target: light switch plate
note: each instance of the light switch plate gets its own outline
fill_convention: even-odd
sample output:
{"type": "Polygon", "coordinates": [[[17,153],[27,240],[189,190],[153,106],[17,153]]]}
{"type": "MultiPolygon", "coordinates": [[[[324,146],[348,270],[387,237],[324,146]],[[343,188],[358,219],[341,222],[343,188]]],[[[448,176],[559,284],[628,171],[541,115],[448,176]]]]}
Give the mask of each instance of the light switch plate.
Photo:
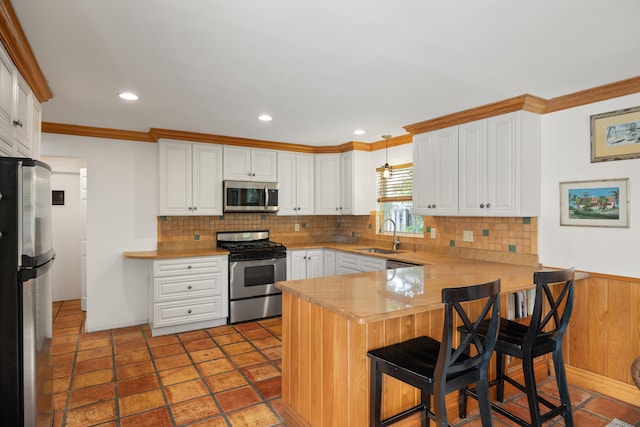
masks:
{"type": "Polygon", "coordinates": [[[430,235],[431,239],[435,239],[436,237],[436,230],[435,228],[431,228],[430,233],[430,235]]]}
{"type": "Polygon", "coordinates": [[[471,231],[466,230],[464,231],[463,232],[463,241],[466,242],[473,242],[473,232],[471,231]]]}
{"type": "Polygon", "coordinates": [[[294,226],[295,231],[298,232],[300,231],[300,226],[297,222],[294,226]]]}

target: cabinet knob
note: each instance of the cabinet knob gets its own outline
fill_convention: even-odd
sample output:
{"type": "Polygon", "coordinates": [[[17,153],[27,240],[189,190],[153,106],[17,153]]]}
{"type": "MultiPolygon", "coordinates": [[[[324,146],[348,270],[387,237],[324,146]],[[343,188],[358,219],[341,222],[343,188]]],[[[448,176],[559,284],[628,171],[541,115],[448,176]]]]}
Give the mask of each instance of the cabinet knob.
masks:
{"type": "Polygon", "coordinates": [[[480,208],[484,208],[486,206],[484,204],[480,204],[480,208]]]}
{"type": "Polygon", "coordinates": [[[190,210],[194,209],[190,206],[188,208],[188,210],[192,211],[190,210]]]}
{"type": "Polygon", "coordinates": [[[194,205],[193,210],[197,210],[197,206],[196,208],[194,205]]]}
{"type": "Polygon", "coordinates": [[[433,204],[432,207],[433,208],[435,209],[436,208],[436,204],[433,204]]]}
{"type": "Polygon", "coordinates": [[[487,208],[490,208],[491,206],[490,202],[489,204],[488,202],[486,205],[487,208]]]}
{"type": "Polygon", "coordinates": [[[13,124],[14,126],[18,126],[22,128],[23,127],[23,123],[19,120],[13,120],[13,124]]]}
{"type": "Polygon", "coordinates": [[[187,268],[188,269],[192,269],[192,265],[188,265],[187,268]]]}
{"type": "Polygon", "coordinates": [[[188,285],[188,290],[191,290],[192,289],[192,285],[188,285]]]}
{"type": "Polygon", "coordinates": [[[190,309],[186,312],[189,314],[193,313],[192,312],[192,310],[190,309]]]}

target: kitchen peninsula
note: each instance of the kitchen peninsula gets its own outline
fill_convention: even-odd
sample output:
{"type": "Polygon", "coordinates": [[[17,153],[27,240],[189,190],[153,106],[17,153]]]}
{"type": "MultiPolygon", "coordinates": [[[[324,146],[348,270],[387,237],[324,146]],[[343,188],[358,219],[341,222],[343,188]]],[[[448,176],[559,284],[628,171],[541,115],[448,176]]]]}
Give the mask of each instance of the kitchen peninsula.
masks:
{"type": "MultiPolygon", "coordinates": [[[[288,426],[369,426],[369,383],[367,351],[422,335],[427,335],[440,339],[443,317],[441,298],[441,288],[471,285],[501,279],[501,313],[505,313],[507,294],[533,287],[532,280],[536,267],[471,260],[437,255],[421,254],[425,266],[338,276],[281,282],[277,285],[283,292],[283,342],[282,393],[285,409],[285,420],[288,426]]],[[[419,398],[419,391],[386,377],[383,401],[384,417],[413,405],[419,398]]],[[[576,272],[576,280],[586,279],[589,275],[576,272]]]]}

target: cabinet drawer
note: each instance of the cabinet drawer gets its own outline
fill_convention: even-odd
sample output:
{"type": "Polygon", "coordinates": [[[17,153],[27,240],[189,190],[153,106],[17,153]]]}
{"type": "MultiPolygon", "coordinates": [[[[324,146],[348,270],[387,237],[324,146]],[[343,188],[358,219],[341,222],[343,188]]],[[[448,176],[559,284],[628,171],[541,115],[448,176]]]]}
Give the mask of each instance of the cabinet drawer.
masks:
{"type": "Polygon", "coordinates": [[[155,260],[153,263],[153,276],[156,277],[177,275],[210,273],[223,271],[223,263],[226,264],[227,260],[225,255],[218,257],[203,257],[185,258],[167,259],[155,260]]]}
{"type": "Polygon", "coordinates": [[[178,302],[164,303],[158,303],[154,305],[155,316],[154,317],[154,327],[162,327],[202,321],[226,317],[226,308],[223,304],[222,297],[205,298],[196,300],[187,300],[178,302]]]}
{"type": "Polygon", "coordinates": [[[377,271],[386,269],[386,260],[377,258],[367,257],[363,257],[361,260],[362,271],[377,271]]]}
{"type": "Polygon", "coordinates": [[[209,296],[220,295],[224,294],[226,283],[221,273],[213,273],[215,274],[161,277],[154,279],[154,286],[155,290],[154,297],[154,301],[158,302],[209,296]]]}
{"type": "Polygon", "coordinates": [[[360,260],[358,255],[348,254],[343,252],[339,252],[338,257],[337,264],[342,267],[350,267],[355,269],[359,271],[360,267],[360,260]]]}

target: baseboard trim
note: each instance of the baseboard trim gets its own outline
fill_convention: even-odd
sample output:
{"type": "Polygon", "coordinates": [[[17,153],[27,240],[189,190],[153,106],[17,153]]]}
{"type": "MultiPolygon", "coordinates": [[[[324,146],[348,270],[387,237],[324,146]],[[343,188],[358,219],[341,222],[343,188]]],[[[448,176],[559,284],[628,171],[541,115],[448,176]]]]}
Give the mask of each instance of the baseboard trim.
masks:
{"type": "Polygon", "coordinates": [[[579,386],[625,402],[637,406],[640,404],[640,390],[635,386],[616,380],[585,370],[576,367],[565,365],[565,370],[570,384],[579,386]]]}

